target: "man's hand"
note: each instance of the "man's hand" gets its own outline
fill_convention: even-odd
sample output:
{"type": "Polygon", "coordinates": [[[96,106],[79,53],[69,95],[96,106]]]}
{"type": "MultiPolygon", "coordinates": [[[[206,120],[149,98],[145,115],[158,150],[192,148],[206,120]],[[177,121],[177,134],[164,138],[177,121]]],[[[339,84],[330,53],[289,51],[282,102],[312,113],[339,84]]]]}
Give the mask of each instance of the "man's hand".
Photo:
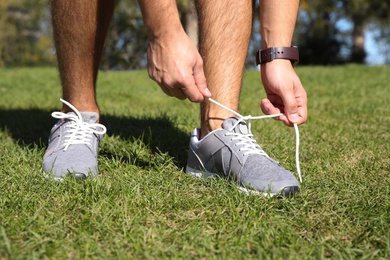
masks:
{"type": "Polygon", "coordinates": [[[148,69],[149,75],[162,89],[167,95],[176,97],[180,99],[188,99],[194,102],[200,102],[206,97],[212,96],[207,88],[206,80],[203,69],[203,61],[197,49],[185,32],[181,24],[179,15],[175,0],[138,0],[143,16],[145,25],[148,31],[149,36],[148,57],[148,69]]]}
{"type": "Polygon", "coordinates": [[[261,109],[266,115],[273,114],[284,113],[278,119],[286,125],[291,126],[295,123],[302,124],[307,120],[307,97],[306,92],[302,85],[289,60],[278,59],[261,65],[261,76],[265,91],[267,95],[267,99],[263,99],[261,102],[261,109]]]}
{"type": "Polygon", "coordinates": [[[188,99],[193,102],[202,102],[205,97],[210,97],[211,95],[207,87],[205,75],[203,69],[203,61],[196,47],[185,33],[183,29],[179,31],[164,35],[158,38],[154,38],[150,40],[148,48],[148,71],[150,78],[157,82],[161,88],[167,95],[175,97],[179,99],[188,99]]]}

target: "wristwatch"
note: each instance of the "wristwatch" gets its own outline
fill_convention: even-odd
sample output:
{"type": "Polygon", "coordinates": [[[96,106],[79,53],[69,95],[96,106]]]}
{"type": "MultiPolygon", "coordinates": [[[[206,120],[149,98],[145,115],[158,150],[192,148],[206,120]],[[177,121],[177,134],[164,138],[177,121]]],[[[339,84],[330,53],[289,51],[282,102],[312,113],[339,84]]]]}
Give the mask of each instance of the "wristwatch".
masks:
{"type": "Polygon", "coordinates": [[[271,61],[275,59],[289,59],[294,67],[299,61],[299,54],[298,47],[296,46],[292,46],[290,47],[273,47],[266,49],[262,50],[258,50],[256,53],[256,64],[258,65],[266,63],[271,61]]]}

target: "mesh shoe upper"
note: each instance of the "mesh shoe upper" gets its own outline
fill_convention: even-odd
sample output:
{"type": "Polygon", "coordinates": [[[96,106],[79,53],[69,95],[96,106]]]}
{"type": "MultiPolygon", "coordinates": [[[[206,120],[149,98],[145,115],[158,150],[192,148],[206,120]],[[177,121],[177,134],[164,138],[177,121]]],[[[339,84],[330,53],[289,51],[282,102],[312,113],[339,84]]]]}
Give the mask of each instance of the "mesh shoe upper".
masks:
{"type": "Polygon", "coordinates": [[[245,122],[233,117],[225,120],[222,125],[222,129],[218,129],[210,133],[200,141],[199,138],[199,129],[195,129],[192,134],[190,142],[189,156],[187,166],[187,173],[197,176],[208,176],[217,174],[230,179],[245,187],[249,187],[261,192],[268,193],[272,195],[283,193],[290,195],[299,189],[299,184],[295,177],[289,172],[279,165],[276,161],[269,157],[257,143],[245,122]]]}
{"type": "Polygon", "coordinates": [[[95,122],[98,120],[98,114],[93,112],[78,112],[77,110],[74,112],[64,113],[56,112],[51,115],[64,121],[60,121],[51,129],[48,146],[43,158],[43,169],[45,173],[51,174],[54,178],[59,179],[63,178],[68,174],[73,174],[76,178],[85,179],[89,174],[98,175],[97,154],[99,144],[106,130],[104,126],[95,122]]]}

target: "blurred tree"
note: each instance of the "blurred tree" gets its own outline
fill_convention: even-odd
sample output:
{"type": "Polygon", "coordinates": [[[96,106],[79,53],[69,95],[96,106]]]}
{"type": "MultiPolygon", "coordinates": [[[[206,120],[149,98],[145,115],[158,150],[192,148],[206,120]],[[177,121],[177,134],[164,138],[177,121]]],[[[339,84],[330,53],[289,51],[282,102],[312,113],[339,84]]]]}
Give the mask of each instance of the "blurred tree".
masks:
{"type": "Polygon", "coordinates": [[[198,43],[198,21],[197,14],[195,6],[195,0],[177,0],[178,8],[183,26],[186,32],[193,42],[197,45],[198,43]]]}
{"type": "MultiPolygon", "coordinates": [[[[389,27],[390,21],[390,1],[374,0],[370,1],[358,0],[302,0],[300,16],[297,24],[296,39],[300,46],[301,60],[303,64],[334,64],[346,62],[361,63],[365,63],[366,53],[365,47],[368,28],[372,31],[380,31],[377,35],[377,41],[386,42],[387,47],[390,44],[390,31],[389,27]],[[351,25],[349,29],[344,29],[351,25]]],[[[390,60],[389,56],[386,60],[390,60]]]]}
{"type": "Polygon", "coordinates": [[[376,0],[367,1],[363,0],[339,0],[339,6],[342,12],[343,16],[351,22],[353,26],[352,31],[352,52],[350,61],[356,63],[364,63],[366,55],[365,47],[365,37],[367,29],[369,25],[382,32],[382,39],[389,37],[390,13],[390,1],[376,0]]]}
{"type": "Polygon", "coordinates": [[[145,67],[146,63],[147,39],[147,33],[143,24],[142,15],[137,0],[123,0],[119,1],[116,1],[116,8],[111,22],[106,41],[106,45],[102,59],[101,68],[106,70],[111,69],[137,69],[145,67]]]}
{"type": "MultiPolygon", "coordinates": [[[[390,41],[390,2],[379,0],[366,1],[360,0],[301,0],[301,8],[294,38],[294,42],[300,46],[301,64],[336,64],[346,62],[365,63],[365,35],[368,30],[375,32],[377,40],[381,44],[385,61],[390,62],[390,53],[389,49],[390,41]],[[351,29],[343,30],[339,24],[352,24],[351,29]]],[[[55,60],[50,23],[48,0],[0,0],[0,66],[26,66],[54,64],[55,60]]],[[[114,14],[106,42],[106,46],[102,61],[101,68],[108,69],[137,69],[146,67],[147,35],[139,7],[136,0],[122,0],[116,2],[116,10],[114,14]]],[[[178,7],[183,25],[187,33],[193,41],[197,44],[197,17],[194,5],[194,0],[177,0],[178,7]]],[[[255,0],[255,20],[247,62],[248,66],[254,64],[254,53],[260,46],[260,40],[258,16],[258,0],[255,0]]]]}
{"type": "Polygon", "coordinates": [[[252,26],[252,32],[249,45],[246,61],[246,67],[251,68],[257,67],[256,66],[256,56],[255,56],[257,49],[258,51],[261,47],[261,43],[260,24],[260,9],[259,0],[254,0],[253,3],[253,11],[252,15],[253,19],[252,26]]]}
{"type": "Polygon", "coordinates": [[[298,44],[300,48],[300,64],[320,64],[324,65],[329,64],[337,64],[345,62],[346,58],[341,55],[341,49],[345,42],[342,37],[339,37],[340,33],[336,25],[340,18],[338,13],[336,0],[302,0],[294,38],[294,43],[298,44]]]}
{"type": "MultiPolygon", "coordinates": [[[[144,68],[146,65],[147,42],[148,38],[146,30],[143,23],[142,16],[137,0],[122,0],[116,2],[116,7],[106,41],[105,49],[101,64],[101,69],[135,69],[144,68]]],[[[197,18],[194,4],[194,0],[178,0],[177,2],[181,20],[184,28],[189,36],[196,45],[197,42],[197,18]]]]}
{"type": "Polygon", "coordinates": [[[53,53],[53,47],[51,38],[51,34],[47,0],[2,0],[0,4],[0,66],[26,66],[54,64],[55,60],[53,53]]]}

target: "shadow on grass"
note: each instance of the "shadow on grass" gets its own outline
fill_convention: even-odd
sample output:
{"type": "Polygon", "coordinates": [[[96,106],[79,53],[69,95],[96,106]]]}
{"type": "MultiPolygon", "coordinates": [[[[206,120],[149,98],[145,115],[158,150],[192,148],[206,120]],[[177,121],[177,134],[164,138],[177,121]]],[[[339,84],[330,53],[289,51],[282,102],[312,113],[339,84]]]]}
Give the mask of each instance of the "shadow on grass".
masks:
{"type": "MultiPolygon", "coordinates": [[[[103,114],[100,122],[107,127],[108,136],[114,135],[124,139],[132,140],[137,139],[141,140],[155,152],[163,152],[174,158],[178,167],[184,167],[187,159],[187,148],[190,134],[179,130],[168,117],[162,116],[155,118],[146,117],[144,118],[121,117],[103,114]]],[[[0,108],[0,127],[1,131],[6,131],[8,134],[18,145],[26,147],[37,147],[40,149],[45,149],[47,145],[47,140],[51,127],[55,124],[56,120],[50,116],[52,111],[56,111],[56,109],[51,110],[29,109],[31,110],[17,109],[4,109],[0,108]]],[[[105,153],[100,155],[108,158],[112,158],[116,155],[105,153]]]]}
{"type": "MultiPolygon", "coordinates": [[[[101,118],[101,123],[107,127],[107,131],[110,136],[113,135],[118,136],[123,139],[131,140],[136,139],[142,140],[148,147],[150,147],[153,153],[160,153],[158,152],[168,153],[169,156],[174,158],[176,166],[183,168],[186,164],[188,153],[188,145],[190,134],[189,132],[183,132],[175,126],[171,119],[163,115],[155,118],[147,117],[142,118],[126,117],[121,117],[103,114],[101,118]]],[[[150,164],[147,162],[141,163],[143,159],[139,158],[137,165],[142,167],[150,164]]],[[[106,157],[115,156],[111,154],[100,154],[106,157]]],[[[133,158],[123,158],[125,161],[133,158]]]]}

